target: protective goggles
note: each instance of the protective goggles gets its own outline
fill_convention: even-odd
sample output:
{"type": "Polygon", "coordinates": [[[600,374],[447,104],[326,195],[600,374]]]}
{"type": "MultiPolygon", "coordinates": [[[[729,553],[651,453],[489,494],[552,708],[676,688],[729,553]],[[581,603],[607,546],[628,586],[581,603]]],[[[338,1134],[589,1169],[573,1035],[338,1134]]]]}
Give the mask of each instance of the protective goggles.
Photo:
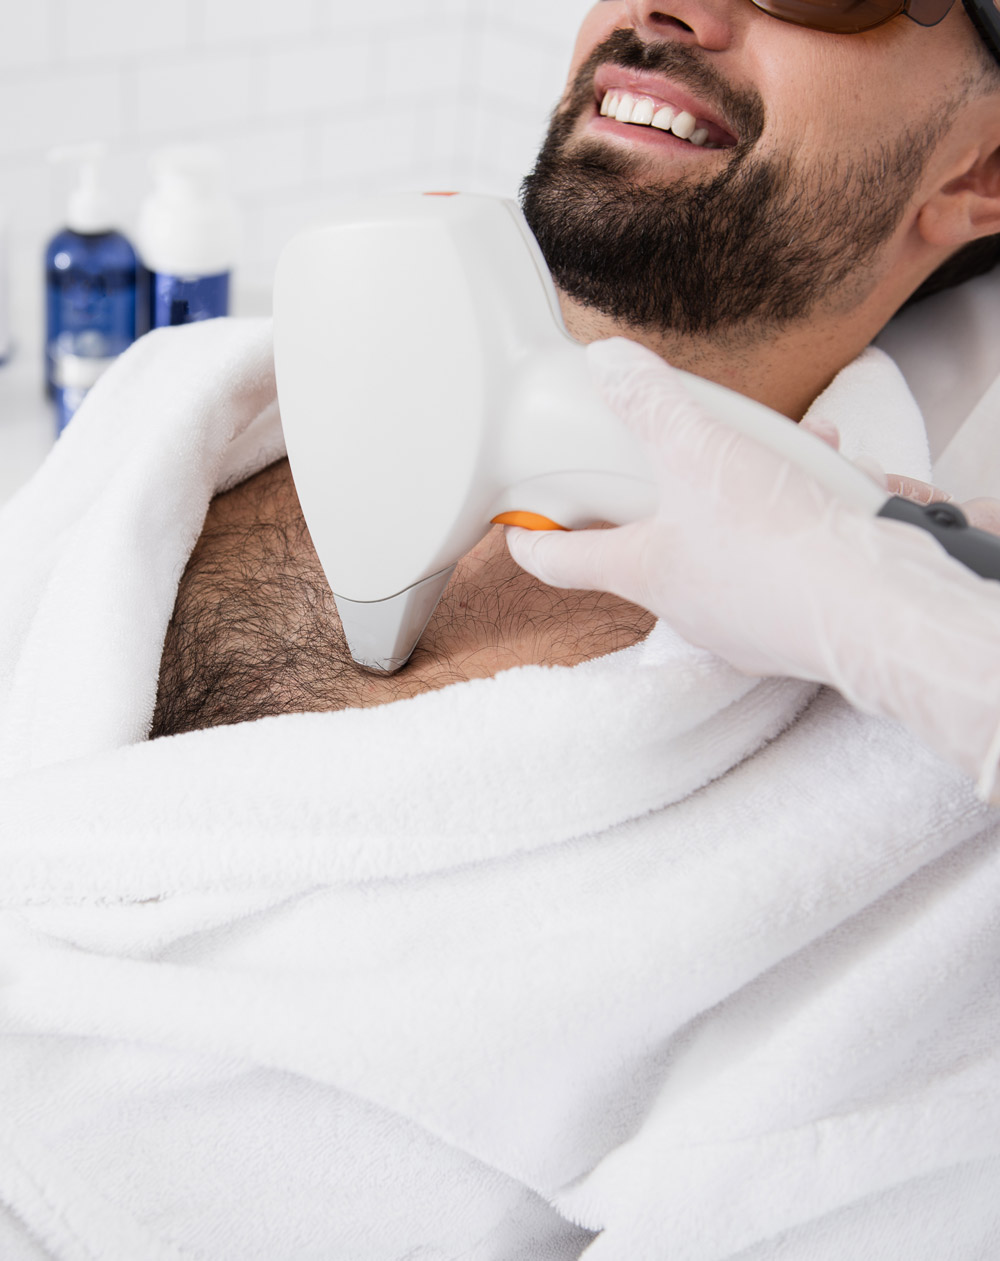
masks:
{"type": "MultiPolygon", "coordinates": [[[[750,0],[756,7],[775,18],[794,24],[823,31],[846,34],[867,31],[903,14],[922,26],[933,26],[942,20],[953,6],[954,0],[750,0]]],[[[964,7],[993,56],[1000,64],[1000,13],[993,0],[962,0],[964,7]]]]}

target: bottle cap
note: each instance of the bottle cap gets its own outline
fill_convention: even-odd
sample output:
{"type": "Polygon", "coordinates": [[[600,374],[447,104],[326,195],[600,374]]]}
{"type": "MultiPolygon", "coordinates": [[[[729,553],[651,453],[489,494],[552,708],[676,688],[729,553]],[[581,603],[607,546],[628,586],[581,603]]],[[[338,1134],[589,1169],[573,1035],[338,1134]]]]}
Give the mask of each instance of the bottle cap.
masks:
{"type": "Polygon", "coordinates": [[[218,151],[208,146],[170,146],[155,153],[150,163],[154,178],[154,189],[141,206],[137,232],[139,251],[147,268],[156,273],[190,279],[223,274],[234,267],[238,247],[239,219],[235,205],[224,189],[218,151]]]}
{"type": "Polygon", "coordinates": [[[69,198],[66,220],[67,226],[73,231],[83,234],[96,234],[111,231],[115,226],[115,218],[111,199],[102,181],[102,166],[107,147],[102,144],[95,143],[55,149],[49,153],[50,160],[58,162],[77,162],[79,167],[78,182],[69,198]]]}

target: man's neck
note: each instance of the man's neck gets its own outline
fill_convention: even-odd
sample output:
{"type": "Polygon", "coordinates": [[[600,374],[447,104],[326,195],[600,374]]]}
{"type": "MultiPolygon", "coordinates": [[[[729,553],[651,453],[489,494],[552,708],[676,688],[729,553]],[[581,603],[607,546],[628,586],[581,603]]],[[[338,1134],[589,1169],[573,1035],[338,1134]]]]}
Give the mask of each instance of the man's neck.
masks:
{"type": "Polygon", "coordinates": [[[624,328],[617,321],[560,293],[560,301],[567,329],[576,340],[585,343],[616,336],[625,336],[648,347],[672,365],[717,382],[761,402],[798,422],[841,369],[856,359],[889,317],[868,312],[865,304],[841,315],[834,314],[823,322],[789,328],[758,337],[727,338],[666,333],[655,334],[624,328]]]}

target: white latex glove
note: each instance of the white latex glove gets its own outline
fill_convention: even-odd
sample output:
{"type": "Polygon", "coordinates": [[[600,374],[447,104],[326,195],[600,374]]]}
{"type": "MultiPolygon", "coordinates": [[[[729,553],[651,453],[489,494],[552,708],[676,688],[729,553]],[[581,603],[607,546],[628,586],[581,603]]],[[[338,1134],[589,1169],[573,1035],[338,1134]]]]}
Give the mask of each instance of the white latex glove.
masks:
{"type": "Polygon", "coordinates": [[[589,346],[591,373],[610,406],[644,446],[661,494],[656,515],[622,527],[566,533],[508,529],[508,546],[517,563],[551,586],[609,591],[662,617],[690,642],[713,651],[747,674],[798,677],[831,685],[859,709],[900,719],[935,750],[977,778],[981,794],[1000,793],[996,772],[1000,754],[1000,584],[983,580],[949,557],[930,536],[912,526],[868,516],[838,500],[795,465],[710,416],[685,389],[676,373],[652,352],[621,338],[589,346]]]}

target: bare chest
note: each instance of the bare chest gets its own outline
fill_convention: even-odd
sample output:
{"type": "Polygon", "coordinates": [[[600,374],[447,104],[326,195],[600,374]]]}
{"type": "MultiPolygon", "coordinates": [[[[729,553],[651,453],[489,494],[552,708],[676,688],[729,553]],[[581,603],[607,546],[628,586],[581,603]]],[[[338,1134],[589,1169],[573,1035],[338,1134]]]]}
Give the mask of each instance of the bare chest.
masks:
{"type": "Polygon", "coordinates": [[[391,678],[360,671],[349,655],[333,600],[304,523],[287,464],[283,461],[214,500],[183,577],[163,650],[153,736],[293,712],[311,712],[380,705],[523,664],[572,665],[625,647],[646,635],[653,621],[648,614],[614,597],[592,592],[566,592],[544,587],[514,564],[497,529],[461,561],[408,666],[391,678]]]}

